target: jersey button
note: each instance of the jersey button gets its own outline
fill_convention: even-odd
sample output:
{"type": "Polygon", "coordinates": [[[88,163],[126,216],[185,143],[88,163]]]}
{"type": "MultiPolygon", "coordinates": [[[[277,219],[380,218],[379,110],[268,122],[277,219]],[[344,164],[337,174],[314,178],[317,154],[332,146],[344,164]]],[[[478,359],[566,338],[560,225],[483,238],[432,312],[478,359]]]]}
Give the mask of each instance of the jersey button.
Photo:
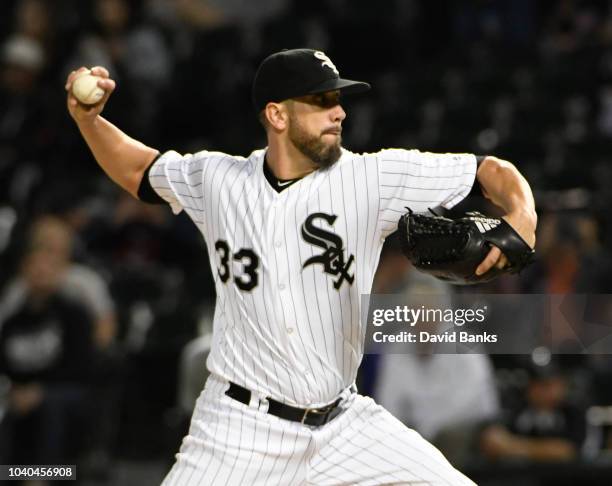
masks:
{"type": "Polygon", "coordinates": [[[292,334],[294,330],[293,328],[289,327],[287,329],[287,333],[290,334],[292,334]]]}
{"type": "Polygon", "coordinates": [[[275,241],[275,246],[276,248],[280,248],[282,246],[282,242],[281,241],[277,241],[276,243],[275,241]]]}
{"type": "Polygon", "coordinates": [[[280,290],[284,290],[285,289],[285,285],[281,283],[280,285],[279,283],[279,288],[280,290]]]}

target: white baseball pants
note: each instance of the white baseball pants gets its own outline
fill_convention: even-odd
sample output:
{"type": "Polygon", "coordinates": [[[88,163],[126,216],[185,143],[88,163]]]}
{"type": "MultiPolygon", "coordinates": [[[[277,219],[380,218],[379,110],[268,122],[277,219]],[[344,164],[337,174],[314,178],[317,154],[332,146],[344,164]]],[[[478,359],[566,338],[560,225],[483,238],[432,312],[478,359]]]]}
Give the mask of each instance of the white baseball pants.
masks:
{"type": "Polygon", "coordinates": [[[346,391],[342,405],[346,410],[326,425],[319,427],[311,427],[272,416],[258,409],[259,400],[253,398],[249,407],[223,394],[230,384],[211,374],[196,404],[188,435],[184,438],[175,463],[161,486],[250,485],[317,485],[380,485],[459,486],[475,484],[452,466],[437,449],[426,441],[416,432],[408,428],[370,398],[346,391]]]}

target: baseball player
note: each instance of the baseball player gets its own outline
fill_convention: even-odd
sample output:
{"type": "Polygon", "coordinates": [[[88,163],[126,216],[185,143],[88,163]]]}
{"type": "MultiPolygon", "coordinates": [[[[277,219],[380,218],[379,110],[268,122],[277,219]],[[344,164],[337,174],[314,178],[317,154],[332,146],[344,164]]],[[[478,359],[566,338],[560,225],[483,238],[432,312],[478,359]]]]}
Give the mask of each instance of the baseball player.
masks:
{"type": "MultiPolygon", "coordinates": [[[[267,134],[267,147],[244,157],[209,151],[182,155],[173,151],[161,153],[129,137],[100,115],[116,85],[105,68],[97,67],[91,71],[104,78],[97,83],[107,93],[97,105],[88,108],[78,103],[70,91],[72,80],[82,69],[69,75],[66,86],[68,109],[96,159],[112,180],[143,202],[167,202],[175,213],[186,212],[204,236],[215,277],[217,299],[215,308],[213,346],[206,364],[211,374],[197,402],[188,433],[163,486],[228,485],[376,485],[383,484],[462,485],[475,484],[451,466],[439,451],[369,398],[358,394],[354,384],[363,352],[365,329],[361,319],[361,294],[369,294],[384,238],[395,230],[406,205],[419,212],[438,205],[450,207],[464,199],[477,179],[487,197],[504,210],[506,219],[533,247],[536,218],[531,188],[512,164],[490,156],[479,159],[472,154],[437,154],[398,149],[362,154],[352,153],[341,146],[342,125],[346,115],[340,103],[342,95],[367,91],[369,84],[341,78],[335,64],[321,51],[297,49],[274,53],[262,62],[253,81],[253,103],[267,134]]],[[[495,247],[476,270],[481,273],[506,261],[495,247]]]]}

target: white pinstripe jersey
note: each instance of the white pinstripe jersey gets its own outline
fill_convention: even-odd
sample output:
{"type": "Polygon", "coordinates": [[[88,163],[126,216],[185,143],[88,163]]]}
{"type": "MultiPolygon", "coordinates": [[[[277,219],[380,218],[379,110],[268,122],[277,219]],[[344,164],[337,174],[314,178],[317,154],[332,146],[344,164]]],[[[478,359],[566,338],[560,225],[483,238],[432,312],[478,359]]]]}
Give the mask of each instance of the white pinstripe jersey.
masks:
{"type": "Polygon", "coordinates": [[[175,213],[185,210],[205,238],[215,279],[217,298],[213,328],[213,346],[207,365],[211,372],[261,394],[299,407],[327,405],[354,381],[362,358],[365,328],[360,318],[360,295],[369,293],[384,239],[397,228],[397,221],[407,206],[418,212],[440,205],[451,208],[468,194],[475,179],[476,157],[470,154],[433,154],[412,150],[390,149],[371,154],[355,154],[343,149],[341,159],[330,168],[315,171],[279,193],[270,186],[263,173],[264,150],[256,150],[247,158],[206,151],[182,156],[174,151],[163,153],[150,170],[150,183],[157,193],[169,203],[175,213]]]}

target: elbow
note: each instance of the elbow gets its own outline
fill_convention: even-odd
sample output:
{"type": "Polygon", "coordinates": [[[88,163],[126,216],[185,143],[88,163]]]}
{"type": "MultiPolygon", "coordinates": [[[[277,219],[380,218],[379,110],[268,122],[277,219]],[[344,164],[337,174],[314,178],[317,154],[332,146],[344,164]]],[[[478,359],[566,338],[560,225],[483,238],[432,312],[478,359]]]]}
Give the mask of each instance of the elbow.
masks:
{"type": "Polygon", "coordinates": [[[505,173],[511,171],[510,167],[515,167],[509,162],[505,161],[493,156],[486,156],[479,165],[477,171],[477,180],[481,187],[485,196],[490,199],[497,192],[501,189],[502,183],[509,176],[505,173]]]}
{"type": "Polygon", "coordinates": [[[477,178],[483,190],[484,195],[495,203],[504,202],[503,207],[508,210],[514,210],[519,211],[535,225],[537,224],[537,215],[532,192],[528,182],[513,163],[498,158],[494,156],[487,156],[480,165],[477,172],[477,178]]]}
{"type": "Polygon", "coordinates": [[[507,177],[517,175],[515,174],[520,174],[515,165],[510,162],[494,156],[489,155],[484,158],[479,167],[478,172],[479,179],[482,175],[488,179],[502,180],[507,177]]]}
{"type": "Polygon", "coordinates": [[[509,181],[516,180],[519,173],[515,166],[509,162],[490,155],[485,157],[479,165],[477,171],[477,180],[482,189],[484,195],[489,199],[495,201],[500,194],[506,192],[509,181]]]}

